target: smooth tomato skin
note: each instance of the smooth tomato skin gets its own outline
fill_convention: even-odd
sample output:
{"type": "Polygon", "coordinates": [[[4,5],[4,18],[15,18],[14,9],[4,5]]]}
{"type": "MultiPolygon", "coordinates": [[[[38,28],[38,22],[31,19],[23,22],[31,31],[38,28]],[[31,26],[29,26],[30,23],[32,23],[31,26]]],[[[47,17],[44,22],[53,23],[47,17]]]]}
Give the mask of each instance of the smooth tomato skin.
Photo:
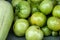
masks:
{"type": "Polygon", "coordinates": [[[12,5],[15,7],[20,1],[24,1],[22,0],[12,0],[12,5]]]}
{"type": "Polygon", "coordinates": [[[31,11],[32,13],[39,12],[38,5],[39,7],[39,4],[35,4],[31,3],[31,11]]]}
{"type": "Polygon", "coordinates": [[[56,0],[45,0],[47,1],[51,1],[54,6],[57,4],[56,0]]]}
{"type": "Polygon", "coordinates": [[[24,35],[26,31],[29,26],[29,24],[27,20],[25,19],[17,19],[14,25],[13,30],[16,36],[24,36],[24,35]]]}
{"type": "Polygon", "coordinates": [[[27,30],[25,35],[26,39],[27,40],[42,40],[44,36],[43,32],[41,31],[43,30],[38,29],[37,26],[33,25],[35,26],[30,26],[27,30]]]}
{"type": "Polygon", "coordinates": [[[54,31],[59,31],[60,29],[60,19],[59,19],[56,17],[52,17],[48,18],[47,22],[48,28],[54,31]]]}
{"type": "Polygon", "coordinates": [[[45,24],[46,20],[46,16],[42,13],[38,12],[35,12],[35,14],[34,12],[30,18],[30,23],[33,25],[37,25],[41,27],[45,24]]]}
{"type": "Polygon", "coordinates": [[[42,1],[43,0],[31,0],[31,2],[36,3],[38,3],[42,1]]]}
{"type": "Polygon", "coordinates": [[[33,4],[39,3],[44,0],[26,0],[30,3],[35,3],[33,4]]]}
{"type": "Polygon", "coordinates": [[[39,6],[40,11],[46,15],[50,14],[53,8],[53,5],[51,1],[47,1],[45,0],[41,2],[39,6]]]}
{"type": "Polygon", "coordinates": [[[16,5],[15,10],[16,15],[18,15],[18,17],[23,18],[28,18],[28,17],[30,14],[30,4],[26,1],[20,1],[22,2],[18,2],[20,3],[16,5]]]}
{"type": "Polygon", "coordinates": [[[59,17],[60,19],[60,5],[56,5],[53,10],[52,15],[56,17],[59,17]]]}
{"type": "Polygon", "coordinates": [[[42,28],[42,30],[45,36],[50,36],[51,34],[51,30],[46,26],[42,28]]]}

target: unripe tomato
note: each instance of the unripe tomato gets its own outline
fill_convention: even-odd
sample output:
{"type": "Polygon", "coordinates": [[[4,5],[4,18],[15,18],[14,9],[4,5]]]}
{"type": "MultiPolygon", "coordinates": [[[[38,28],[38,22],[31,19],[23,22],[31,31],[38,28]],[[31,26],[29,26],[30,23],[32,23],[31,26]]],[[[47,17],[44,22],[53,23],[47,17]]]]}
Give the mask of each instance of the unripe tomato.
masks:
{"type": "Polygon", "coordinates": [[[41,2],[39,7],[40,11],[46,15],[50,14],[53,8],[53,6],[52,1],[47,1],[45,0],[41,2]]]}
{"type": "Polygon", "coordinates": [[[26,39],[27,40],[42,40],[44,35],[43,34],[42,29],[41,31],[38,27],[37,29],[37,26],[30,26],[27,30],[25,35],[26,39]]]}
{"type": "Polygon", "coordinates": [[[56,5],[53,10],[53,11],[52,15],[56,17],[59,17],[60,19],[60,5],[56,5]]]}
{"type": "Polygon", "coordinates": [[[49,18],[48,19],[47,24],[49,29],[53,30],[54,31],[59,31],[60,29],[60,19],[59,19],[56,17],[51,17],[49,18]]]}
{"type": "Polygon", "coordinates": [[[38,12],[35,12],[35,14],[34,12],[30,18],[30,23],[33,25],[37,25],[41,27],[45,24],[46,20],[46,16],[42,13],[38,12]]]}
{"type": "Polygon", "coordinates": [[[16,36],[24,36],[24,35],[26,31],[29,26],[29,24],[27,20],[25,19],[17,19],[14,25],[13,30],[16,36]]]}

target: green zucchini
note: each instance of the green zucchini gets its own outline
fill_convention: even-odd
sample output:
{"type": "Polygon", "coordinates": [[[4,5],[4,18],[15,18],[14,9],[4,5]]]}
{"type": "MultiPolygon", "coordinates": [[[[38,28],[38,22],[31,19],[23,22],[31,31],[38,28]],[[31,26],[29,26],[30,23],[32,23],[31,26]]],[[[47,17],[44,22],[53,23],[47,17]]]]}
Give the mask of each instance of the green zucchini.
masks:
{"type": "Polygon", "coordinates": [[[11,5],[11,4],[6,1],[0,1],[0,40],[6,40],[6,38],[10,29],[11,26],[13,21],[14,16],[13,13],[13,9],[11,5]]]}

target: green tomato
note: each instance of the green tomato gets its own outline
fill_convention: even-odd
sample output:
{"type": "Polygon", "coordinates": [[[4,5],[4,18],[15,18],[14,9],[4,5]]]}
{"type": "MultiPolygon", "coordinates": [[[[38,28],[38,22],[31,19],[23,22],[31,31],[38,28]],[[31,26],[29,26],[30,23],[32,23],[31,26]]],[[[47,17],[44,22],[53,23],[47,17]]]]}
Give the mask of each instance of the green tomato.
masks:
{"type": "Polygon", "coordinates": [[[52,31],[52,36],[58,36],[58,32],[54,31],[52,31]]]}
{"type": "Polygon", "coordinates": [[[49,18],[48,19],[47,24],[49,29],[53,30],[54,31],[59,31],[60,29],[60,19],[59,19],[56,17],[51,17],[49,18]]]}
{"type": "Polygon", "coordinates": [[[53,8],[53,6],[52,1],[47,1],[45,0],[41,2],[39,6],[40,11],[46,15],[50,14],[53,8]]]}
{"type": "Polygon", "coordinates": [[[31,9],[32,13],[37,12],[39,12],[38,5],[39,4],[35,4],[31,3],[31,9]]]}
{"type": "Polygon", "coordinates": [[[30,0],[26,0],[30,3],[32,2],[30,0]]]}
{"type": "Polygon", "coordinates": [[[28,0],[29,3],[39,3],[44,0],[28,0]]]}
{"type": "Polygon", "coordinates": [[[55,6],[57,2],[55,1],[57,0],[45,0],[47,1],[51,1],[54,6],[55,6]]]}
{"type": "Polygon", "coordinates": [[[27,18],[30,14],[30,4],[26,1],[21,1],[20,3],[19,1],[19,5],[18,3],[15,8],[16,8],[15,11],[16,15],[17,15],[21,18],[27,18]]]}
{"type": "Polygon", "coordinates": [[[30,18],[30,23],[33,25],[37,25],[41,27],[45,24],[46,20],[46,16],[42,13],[38,12],[35,12],[35,14],[34,12],[30,18]]]}
{"type": "Polygon", "coordinates": [[[43,31],[45,36],[47,36],[51,35],[51,30],[46,26],[47,27],[43,27],[42,30],[43,31]]]}
{"type": "Polygon", "coordinates": [[[44,35],[43,36],[43,32],[39,29],[38,30],[37,26],[31,26],[27,29],[26,33],[25,37],[26,35],[26,40],[42,40],[44,35]]]}
{"type": "Polygon", "coordinates": [[[31,2],[36,3],[38,3],[42,1],[43,0],[31,0],[31,2]]]}
{"type": "Polygon", "coordinates": [[[16,36],[24,36],[24,35],[26,31],[29,26],[29,24],[27,20],[25,19],[20,19],[16,20],[16,21],[14,25],[13,30],[16,36]]]}
{"type": "Polygon", "coordinates": [[[53,11],[52,15],[56,17],[59,17],[60,19],[60,5],[56,5],[53,10],[53,11]]]}
{"type": "Polygon", "coordinates": [[[15,7],[20,1],[24,1],[22,0],[12,0],[12,5],[15,7]]]}

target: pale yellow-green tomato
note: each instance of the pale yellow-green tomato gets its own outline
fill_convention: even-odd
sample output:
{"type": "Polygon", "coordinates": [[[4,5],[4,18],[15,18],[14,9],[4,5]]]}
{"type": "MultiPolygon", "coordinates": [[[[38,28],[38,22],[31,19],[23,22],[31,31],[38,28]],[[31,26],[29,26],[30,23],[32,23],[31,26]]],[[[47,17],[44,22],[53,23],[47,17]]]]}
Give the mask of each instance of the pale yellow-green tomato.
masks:
{"type": "Polygon", "coordinates": [[[43,31],[38,28],[36,27],[38,26],[33,25],[35,26],[30,26],[27,30],[25,34],[26,40],[42,40],[44,36],[43,32],[41,32],[43,31]]]}
{"type": "Polygon", "coordinates": [[[21,1],[24,1],[22,0],[12,0],[12,5],[15,6],[21,1]]]}
{"type": "Polygon", "coordinates": [[[52,1],[47,1],[45,0],[41,2],[39,6],[40,11],[44,14],[46,15],[50,14],[53,8],[53,6],[52,1]]]}
{"type": "Polygon", "coordinates": [[[43,13],[39,12],[35,12],[35,14],[34,12],[30,18],[30,23],[33,25],[39,25],[37,26],[41,27],[45,24],[46,20],[46,17],[43,13]]]}
{"type": "Polygon", "coordinates": [[[17,19],[15,23],[14,24],[13,30],[16,36],[24,36],[25,33],[29,26],[29,22],[25,19],[17,19]]]}
{"type": "Polygon", "coordinates": [[[49,18],[48,18],[47,22],[48,28],[54,31],[59,31],[60,29],[60,19],[56,17],[51,17],[49,18]]]}

